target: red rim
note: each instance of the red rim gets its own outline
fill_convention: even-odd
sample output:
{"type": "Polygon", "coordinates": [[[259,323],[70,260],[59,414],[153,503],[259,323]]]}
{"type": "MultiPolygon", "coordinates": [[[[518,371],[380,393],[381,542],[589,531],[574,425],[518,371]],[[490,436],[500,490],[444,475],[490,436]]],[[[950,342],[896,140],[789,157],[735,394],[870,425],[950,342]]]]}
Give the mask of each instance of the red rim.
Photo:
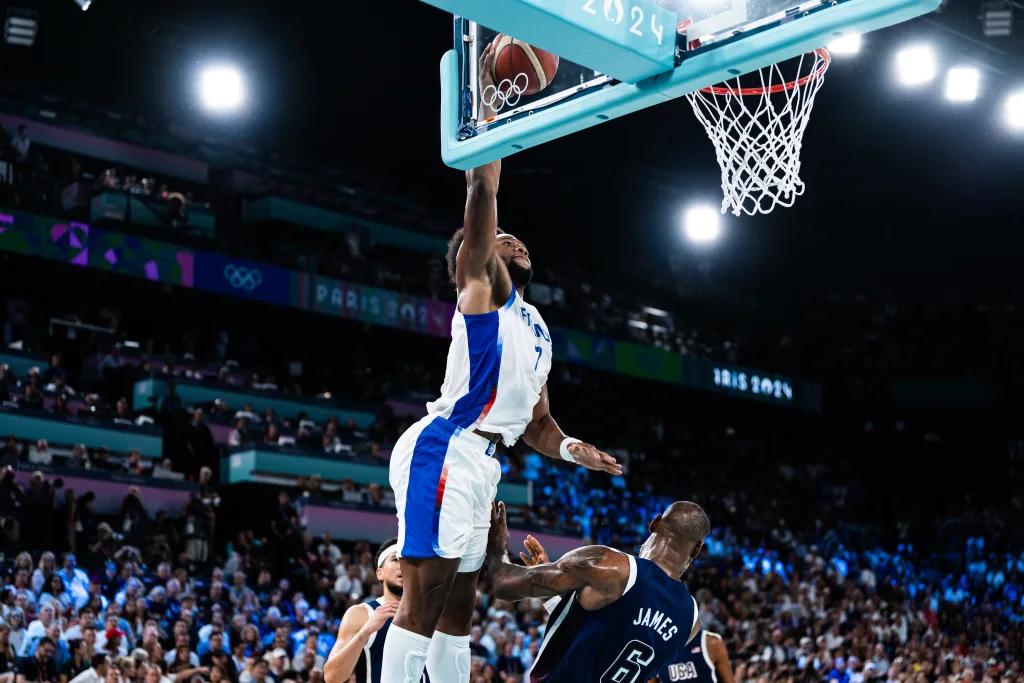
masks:
{"type": "Polygon", "coordinates": [[[831,56],[827,48],[819,48],[813,51],[822,60],[822,64],[813,72],[799,79],[782,84],[774,85],[768,88],[761,87],[737,88],[726,86],[712,86],[699,89],[702,93],[717,95],[757,96],[767,94],[776,94],[802,87],[812,80],[823,77],[831,62],[831,56]]]}

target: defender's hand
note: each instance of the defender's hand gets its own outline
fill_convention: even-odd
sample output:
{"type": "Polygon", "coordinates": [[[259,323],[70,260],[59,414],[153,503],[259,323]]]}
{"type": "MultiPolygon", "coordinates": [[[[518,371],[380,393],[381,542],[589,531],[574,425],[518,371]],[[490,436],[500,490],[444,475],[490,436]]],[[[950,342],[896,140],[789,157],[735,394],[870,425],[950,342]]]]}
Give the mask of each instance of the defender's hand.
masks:
{"type": "Polygon", "coordinates": [[[568,450],[578,464],[588,469],[607,473],[616,476],[621,476],[623,472],[621,466],[614,457],[590,444],[582,442],[569,444],[568,450]]]}
{"type": "Polygon", "coordinates": [[[509,535],[507,526],[505,506],[503,502],[500,501],[492,504],[490,525],[487,554],[491,556],[499,554],[503,556],[507,556],[507,550],[509,535]]]}
{"type": "Polygon", "coordinates": [[[520,551],[519,556],[526,566],[534,566],[540,564],[548,564],[550,560],[542,544],[532,535],[528,535],[524,541],[524,545],[529,555],[520,551]]]}

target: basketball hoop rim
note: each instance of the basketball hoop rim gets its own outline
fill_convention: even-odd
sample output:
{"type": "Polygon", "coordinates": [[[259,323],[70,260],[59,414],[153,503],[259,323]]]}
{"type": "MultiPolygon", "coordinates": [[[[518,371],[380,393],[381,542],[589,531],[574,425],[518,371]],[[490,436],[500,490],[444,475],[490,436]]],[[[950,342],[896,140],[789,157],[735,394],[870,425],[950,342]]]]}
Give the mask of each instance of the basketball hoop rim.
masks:
{"type": "Polygon", "coordinates": [[[711,86],[699,89],[698,91],[706,94],[723,96],[730,95],[746,97],[751,96],[762,96],[768,94],[776,94],[793,90],[804,86],[812,80],[823,78],[832,61],[831,55],[827,48],[822,47],[812,51],[818,56],[822,63],[811,73],[798,79],[786,83],[774,85],[768,88],[758,87],[735,88],[727,86],[711,86]]]}

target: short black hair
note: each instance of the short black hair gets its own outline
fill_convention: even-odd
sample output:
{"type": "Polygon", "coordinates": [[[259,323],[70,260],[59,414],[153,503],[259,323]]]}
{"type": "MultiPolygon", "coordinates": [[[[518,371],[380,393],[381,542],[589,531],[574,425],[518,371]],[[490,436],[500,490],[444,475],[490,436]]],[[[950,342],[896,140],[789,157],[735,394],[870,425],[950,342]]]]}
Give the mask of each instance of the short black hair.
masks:
{"type": "Polygon", "coordinates": [[[456,258],[464,237],[464,228],[460,227],[453,235],[450,239],[448,243],[446,258],[447,270],[450,282],[454,284],[456,280],[456,258]]]}
{"type": "Polygon", "coordinates": [[[702,541],[710,531],[710,521],[706,513],[699,504],[689,501],[675,501],[665,511],[662,517],[671,533],[689,541],[698,542],[702,541]]]}
{"type": "Polygon", "coordinates": [[[381,557],[385,551],[396,545],[398,541],[397,537],[392,537],[383,542],[378,548],[374,560],[374,567],[377,568],[381,557]]]}
{"type": "Polygon", "coordinates": [[[56,647],[56,642],[48,636],[44,636],[40,638],[37,644],[36,649],[44,645],[48,645],[56,647]]]}
{"type": "Polygon", "coordinates": [[[107,659],[107,654],[98,652],[92,656],[91,661],[91,665],[94,669],[98,667],[102,666],[106,663],[107,659]]]}

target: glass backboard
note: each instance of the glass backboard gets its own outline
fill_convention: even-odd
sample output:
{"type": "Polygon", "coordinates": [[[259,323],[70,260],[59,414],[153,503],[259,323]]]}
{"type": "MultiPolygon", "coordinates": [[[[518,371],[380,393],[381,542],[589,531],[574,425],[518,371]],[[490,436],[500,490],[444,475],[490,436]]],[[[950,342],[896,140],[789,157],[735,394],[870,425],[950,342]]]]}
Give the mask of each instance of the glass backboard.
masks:
{"type": "MultiPolygon", "coordinates": [[[[488,15],[482,8],[496,5],[455,0],[425,0],[439,6],[457,6],[474,16],[455,16],[455,48],[442,62],[442,155],[446,163],[457,168],[469,168],[628,113],[806,53],[848,33],[864,33],[902,22],[936,9],[941,0],[657,0],[505,0],[499,12],[488,15]],[[510,7],[522,6],[553,25],[535,32],[532,45],[560,56],[557,72],[544,89],[530,96],[514,84],[480,93],[478,66],[481,53],[504,29],[496,21],[529,33],[534,26],[508,19],[510,7]],[[568,60],[570,32],[558,32],[558,21],[571,28],[586,26],[595,33],[602,31],[612,47],[655,47],[665,40],[675,44],[663,69],[636,82],[621,80],[593,66],[568,60]],[[491,20],[492,26],[477,22],[480,17],[491,20]],[[490,107],[480,108],[485,96],[490,107]]],[[[512,34],[528,43],[530,36],[512,34]]]]}

